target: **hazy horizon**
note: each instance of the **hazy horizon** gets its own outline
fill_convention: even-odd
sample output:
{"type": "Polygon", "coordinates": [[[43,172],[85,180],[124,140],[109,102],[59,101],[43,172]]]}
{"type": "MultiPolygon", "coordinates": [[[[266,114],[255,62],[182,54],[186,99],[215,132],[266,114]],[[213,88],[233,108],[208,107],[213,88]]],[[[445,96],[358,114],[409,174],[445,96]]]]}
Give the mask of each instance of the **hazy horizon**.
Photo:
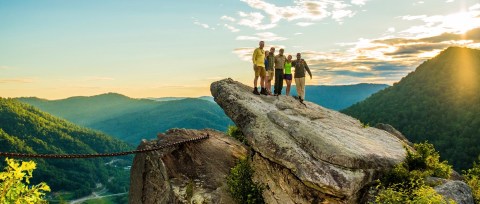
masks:
{"type": "Polygon", "coordinates": [[[406,1],[352,0],[320,0],[272,1],[268,0],[208,1],[144,1],[140,2],[121,0],[92,1],[27,0],[23,1],[0,1],[0,30],[0,97],[35,97],[49,99],[60,99],[75,96],[89,96],[112,92],[135,98],[162,97],[197,97],[210,95],[209,86],[211,82],[230,77],[252,87],[253,75],[250,57],[259,40],[265,40],[267,49],[272,46],[285,48],[287,54],[302,52],[314,75],[313,80],[307,79],[307,85],[338,85],[364,83],[393,84],[412,71],[425,60],[431,58],[449,46],[462,46],[480,49],[480,2],[472,0],[406,1]]]}

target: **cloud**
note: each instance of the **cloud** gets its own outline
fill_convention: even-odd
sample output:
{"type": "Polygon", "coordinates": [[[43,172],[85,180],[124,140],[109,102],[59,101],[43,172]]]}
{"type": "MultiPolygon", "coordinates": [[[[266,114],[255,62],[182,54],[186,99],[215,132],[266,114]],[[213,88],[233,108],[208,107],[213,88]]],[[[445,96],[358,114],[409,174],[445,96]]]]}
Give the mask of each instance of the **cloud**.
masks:
{"type": "Polygon", "coordinates": [[[236,20],[236,19],[232,17],[224,15],[225,16],[221,16],[220,19],[223,20],[233,22],[237,21],[236,20]]]}
{"type": "MultiPolygon", "coordinates": [[[[292,21],[296,20],[319,21],[329,17],[334,20],[340,23],[346,18],[349,18],[354,16],[356,12],[352,10],[352,5],[364,5],[367,0],[356,0],[352,1],[352,4],[348,4],[343,1],[335,0],[295,0],[293,5],[285,6],[280,6],[261,0],[240,0],[252,8],[261,11],[257,12],[246,13],[242,11],[238,13],[240,19],[238,22],[239,25],[247,26],[259,30],[263,30],[270,29],[277,26],[277,25],[281,20],[292,21]],[[270,20],[268,23],[263,23],[264,20],[270,20]],[[264,12],[268,17],[268,19],[265,18],[264,12]]],[[[300,23],[306,25],[304,21],[300,23]]]]}
{"type": "Polygon", "coordinates": [[[365,5],[368,0],[352,0],[351,2],[352,4],[361,6],[365,5]]]}
{"type": "Polygon", "coordinates": [[[276,26],[276,24],[274,23],[266,24],[262,24],[262,22],[265,17],[265,16],[258,12],[244,13],[246,12],[239,12],[239,16],[240,16],[243,18],[238,21],[238,25],[247,26],[245,27],[250,27],[256,30],[263,30],[270,29],[276,26]]]}
{"type": "Polygon", "coordinates": [[[255,36],[239,36],[235,39],[238,40],[245,40],[258,41],[262,40],[268,42],[280,41],[287,40],[288,38],[277,36],[276,34],[269,32],[264,32],[260,33],[256,33],[255,36]]]}
{"type": "Polygon", "coordinates": [[[296,33],[293,34],[295,35],[302,35],[304,33],[298,32],[296,33]]]}
{"type": "Polygon", "coordinates": [[[110,77],[94,76],[89,76],[91,77],[87,77],[86,76],[85,81],[111,81],[116,79],[110,77]]]}
{"type": "Polygon", "coordinates": [[[209,24],[199,22],[198,19],[192,17],[192,18],[194,21],[193,23],[196,25],[200,26],[206,29],[215,30],[215,28],[210,26],[211,25],[207,25],[209,24]]]}
{"type": "Polygon", "coordinates": [[[227,24],[223,24],[225,25],[223,26],[232,32],[238,32],[241,30],[239,29],[227,24]]]}
{"type": "Polygon", "coordinates": [[[306,27],[314,24],[315,23],[307,22],[299,22],[295,24],[302,27],[306,27]]]}
{"type": "Polygon", "coordinates": [[[13,67],[8,66],[4,65],[0,65],[0,70],[4,70],[13,69],[13,67]]]}
{"type": "Polygon", "coordinates": [[[476,4],[468,8],[468,11],[461,12],[444,15],[435,15],[431,16],[423,15],[413,16],[409,15],[400,17],[404,20],[413,21],[422,21],[422,25],[413,26],[401,32],[403,34],[408,36],[423,37],[430,36],[439,35],[443,33],[463,33],[467,31],[475,28],[480,27],[480,4],[476,4]]]}
{"type": "Polygon", "coordinates": [[[0,79],[0,84],[15,83],[25,84],[26,83],[33,83],[36,81],[32,78],[3,78],[5,79],[0,79]]]}

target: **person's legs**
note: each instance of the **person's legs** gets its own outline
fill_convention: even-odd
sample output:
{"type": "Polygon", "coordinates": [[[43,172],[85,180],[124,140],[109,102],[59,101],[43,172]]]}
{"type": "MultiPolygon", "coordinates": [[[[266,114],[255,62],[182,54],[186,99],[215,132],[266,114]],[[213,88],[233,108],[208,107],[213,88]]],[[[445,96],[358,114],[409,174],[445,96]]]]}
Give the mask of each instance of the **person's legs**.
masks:
{"type": "Polygon", "coordinates": [[[305,77],[301,77],[303,78],[298,78],[299,80],[299,84],[297,84],[297,88],[298,94],[300,98],[301,101],[305,99],[305,77]]]}
{"type": "Polygon", "coordinates": [[[295,78],[295,80],[294,78],[295,82],[297,94],[300,98],[300,78],[295,78]]]}
{"type": "Polygon", "coordinates": [[[287,79],[286,82],[287,85],[286,90],[286,96],[289,96],[290,92],[291,84],[292,81],[287,79]]]}
{"type": "Polygon", "coordinates": [[[260,67],[260,78],[261,92],[259,93],[263,94],[266,94],[266,72],[264,67],[260,67]]]}
{"type": "Polygon", "coordinates": [[[270,93],[271,95],[271,86],[272,86],[271,82],[274,77],[274,74],[273,70],[269,70],[268,72],[267,70],[267,78],[265,84],[266,82],[266,89],[269,95],[270,93]]]}
{"type": "Polygon", "coordinates": [[[253,65],[254,73],[255,73],[254,82],[254,86],[253,93],[257,95],[259,95],[259,93],[257,87],[258,79],[260,75],[260,71],[259,67],[258,67],[255,65],[253,65]]]}
{"type": "Polygon", "coordinates": [[[275,69],[275,78],[274,93],[278,95],[281,95],[281,91],[283,87],[283,69],[275,69]]]}

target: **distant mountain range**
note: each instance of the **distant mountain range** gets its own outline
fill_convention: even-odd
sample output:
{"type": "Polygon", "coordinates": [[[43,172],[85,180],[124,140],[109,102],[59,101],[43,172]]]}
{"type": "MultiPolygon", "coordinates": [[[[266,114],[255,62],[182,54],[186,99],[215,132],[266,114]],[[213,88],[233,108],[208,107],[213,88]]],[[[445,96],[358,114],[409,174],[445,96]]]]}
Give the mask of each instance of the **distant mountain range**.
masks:
{"type": "MultiPolygon", "coordinates": [[[[307,86],[305,91],[306,91],[305,97],[307,101],[313,102],[330,109],[337,110],[341,110],[346,108],[356,103],[365,99],[371,95],[379,91],[389,87],[389,85],[381,84],[372,84],[360,83],[362,84],[348,85],[332,85],[328,86],[320,85],[315,85],[307,86]]],[[[292,86],[290,95],[294,96],[297,95],[296,86],[292,86]]],[[[285,86],[282,91],[285,95],[285,86]]]]}
{"type": "MultiPolygon", "coordinates": [[[[18,98],[18,100],[32,105],[46,112],[73,122],[79,125],[99,130],[134,145],[138,144],[141,139],[153,139],[157,134],[171,128],[210,128],[225,131],[228,125],[233,124],[220,107],[216,104],[211,96],[205,96],[197,98],[170,97],[160,98],[136,99],[114,93],[108,93],[89,97],[74,97],[58,100],[48,100],[36,98],[18,98]]],[[[339,110],[362,100],[377,91],[383,89],[389,85],[369,84],[359,84],[355,85],[335,86],[307,86],[307,100],[311,101],[332,109],[339,110]]],[[[295,85],[291,90],[295,95],[295,85]]]]}
{"type": "Polygon", "coordinates": [[[157,133],[163,132],[171,128],[191,128],[196,129],[211,128],[223,131],[232,123],[217,104],[213,103],[208,100],[191,98],[179,99],[170,99],[161,101],[157,101],[149,99],[134,99],[119,94],[111,93],[88,97],[73,97],[65,99],[52,101],[36,98],[19,98],[19,100],[37,107],[42,110],[80,125],[99,130],[134,145],[138,145],[141,139],[152,139],[156,137],[157,133]]]}
{"type": "MultiPolygon", "coordinates": [[[[0,152],[13,152],[43,154],[85,154],[115,152],[120,151],[131,150],[133,147],[124,142],[99,132],[87,129],[50,115],[31,106],[13,99],[8,99],[0,98],[0,152]]],[[[121,186],[128,187],[128,179],[124,179],[127,172],[121,168],[106,167],[105,163],[112,160],[111,158],[104,159],[52,159],[48,160],[38,159],[34,159],[37,163],[37,168],[34,173],[33,182],[37,183],[44,180],[51,187],[53,192],[64,191],[74,192],[74,196],[79,197],[90,193],[97,183],[107,184],[110,181],[114,181],[116,186],[121,186]]],[[[123,158],[131,162],[131,157],[123,158]]],[[[5,162],[0,162],[1,167],[5,162]]]]}
{"type": "Polygon", "coordinates": [[[393,86],[385,89],[373,95],[367,99],[344,110],[343,112],[359,119],[366,124],[387,123],[392,125],[406,135],[408,139],[414,142],[418,142],[427,140],[435,145],[442,157],[452,163],[457,170],[471,167],[472,163],[480,154],[480,50],[452,47],[443,51],[434,58],[424,62],[414,71],[393,86]]]}

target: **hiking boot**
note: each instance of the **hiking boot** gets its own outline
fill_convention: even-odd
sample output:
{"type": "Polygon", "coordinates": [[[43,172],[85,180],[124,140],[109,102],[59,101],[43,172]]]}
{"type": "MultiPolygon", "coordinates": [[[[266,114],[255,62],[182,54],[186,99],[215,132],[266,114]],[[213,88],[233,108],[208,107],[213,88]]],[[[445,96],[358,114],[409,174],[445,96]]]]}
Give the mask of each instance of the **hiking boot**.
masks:
{"type": "Polygon", "coordinates": [[[260,94],[264,95],[268,95],[267,90],[265,88],[261,88],[261,90],[260,94]]]}
{"type": "Polygon", "coordinates": [[[253,94],[258,95],[260,95],[260,93],[259,93],[257,88],[255,87],[253,91],[253,94]]]}

